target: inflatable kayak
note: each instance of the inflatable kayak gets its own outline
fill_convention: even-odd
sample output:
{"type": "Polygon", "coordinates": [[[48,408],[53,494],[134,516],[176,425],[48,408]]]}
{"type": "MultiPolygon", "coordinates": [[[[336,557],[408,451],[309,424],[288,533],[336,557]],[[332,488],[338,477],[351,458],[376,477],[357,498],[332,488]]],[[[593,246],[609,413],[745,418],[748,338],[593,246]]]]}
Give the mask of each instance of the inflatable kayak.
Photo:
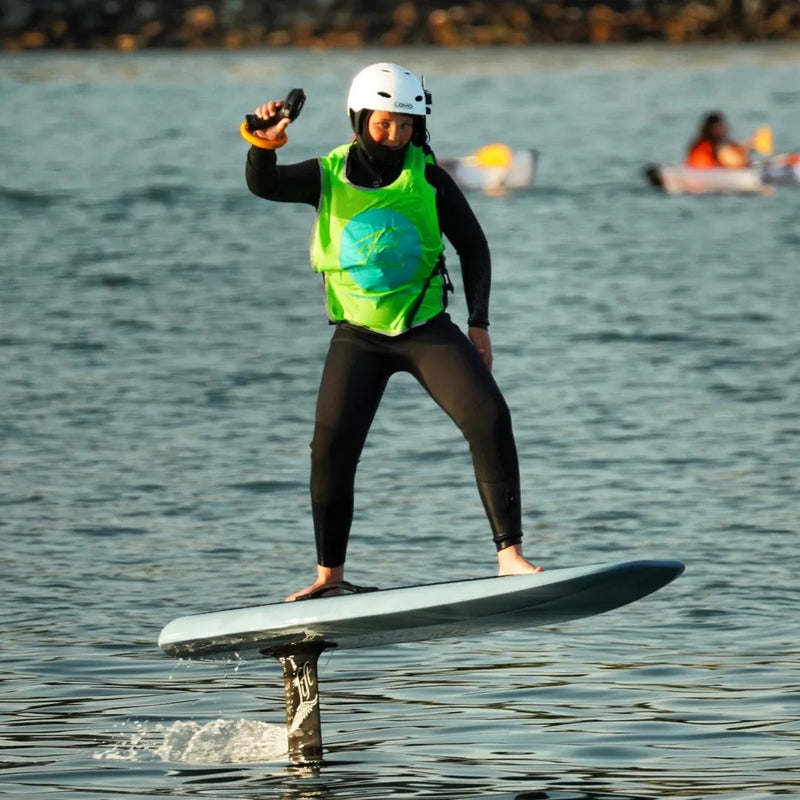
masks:
{"type": "Polygon", "coordinates": [[[775,185],[800,186],[800,156],[793,155],[774,158],[757,165],[744,168],[718,168],[700,169],[677,165],[648,165],[643,173],[650,184],[670,194],[745,193],[763,193],[775,185]]]}
{"type": "Polygon", "coordinates": [[[453,159],[441,159],[437,162],[449,172],[459,186],[466,190],[482,191],[488,194],[502,194],[508,190],[527,190],[533,185],[539,153],[533,149],[524,149],[514,150],[503,144],[491,144],[483,147],[471,155],[453,159]]]}

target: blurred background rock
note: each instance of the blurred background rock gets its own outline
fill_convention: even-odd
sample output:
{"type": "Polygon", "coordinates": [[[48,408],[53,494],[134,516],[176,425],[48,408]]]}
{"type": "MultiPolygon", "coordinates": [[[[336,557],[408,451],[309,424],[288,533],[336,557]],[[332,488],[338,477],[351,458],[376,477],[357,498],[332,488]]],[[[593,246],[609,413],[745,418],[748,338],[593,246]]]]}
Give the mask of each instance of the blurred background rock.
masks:
{"type": "Polygon", "coordinates": [[[0,44],[5,51],[44,49],[109,49],[129,51],[151,48],[217,48],[238,49],[268,47],[351,48],[370,46],[432,45],[445,47],[492,46],[563,43],[666,42],[718,42],[800,40],[800,0],[698,0],[687,4],[662,0],[610,0],[600,3],[583,0],[522,0],[503,2],[403,2],[399,0],[220,0],[202,3],[185,0],[0,0],[0,44]]]}

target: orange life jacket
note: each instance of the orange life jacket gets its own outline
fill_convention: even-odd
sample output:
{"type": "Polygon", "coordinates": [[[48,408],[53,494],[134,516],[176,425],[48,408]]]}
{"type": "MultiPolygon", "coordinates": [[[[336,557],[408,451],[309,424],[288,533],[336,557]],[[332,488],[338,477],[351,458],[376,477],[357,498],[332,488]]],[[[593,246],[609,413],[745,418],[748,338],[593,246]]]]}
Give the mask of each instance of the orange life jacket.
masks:
{"type": "Polygon", "coordinates": [[[712,142],[707,140],[701,140],[690,150],[685,160],[685,166],[698,169],[706,169],[722,166],[716,156],[712,142]]]}

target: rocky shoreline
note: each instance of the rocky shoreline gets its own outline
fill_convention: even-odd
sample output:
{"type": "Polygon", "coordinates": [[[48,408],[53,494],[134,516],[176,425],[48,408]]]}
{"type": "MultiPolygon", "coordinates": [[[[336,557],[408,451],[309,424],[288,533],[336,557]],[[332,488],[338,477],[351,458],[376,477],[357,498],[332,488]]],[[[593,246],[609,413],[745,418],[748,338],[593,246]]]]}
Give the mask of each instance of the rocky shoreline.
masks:
{"type": "Polygon", "coordinates": [[[293,0],[214,0],[205,3],[175,0],[0,0],[0,47],[7,52],[48,49],[93,49],[131,51],[159,48],[210,49],[249,49],[265,47],[323,48],[396,47],[405,45],[455,47],[577,43],[591,44],[648,42],[752,42],[800,40],[800,0],[709,0],[690,2],[608,0],[604,3],[580,1],[523,0],[499,2],[403,2],[399,0],[293,0]]]}

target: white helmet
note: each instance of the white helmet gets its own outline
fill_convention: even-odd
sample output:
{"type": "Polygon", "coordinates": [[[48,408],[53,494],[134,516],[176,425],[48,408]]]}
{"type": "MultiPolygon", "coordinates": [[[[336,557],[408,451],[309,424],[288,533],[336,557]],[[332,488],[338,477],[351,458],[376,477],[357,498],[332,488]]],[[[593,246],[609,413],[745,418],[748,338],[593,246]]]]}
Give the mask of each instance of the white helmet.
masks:
{"type": "Polygon", "coordinates": [[[368,66],[356,75],[351,84],[347,101],[351,121],[358,117],[358,112],[364,110],[394,112],[424,117],[429,111],[430,98],[419,79],[406,69],[396,64],[383,62],[368,66]]]}

